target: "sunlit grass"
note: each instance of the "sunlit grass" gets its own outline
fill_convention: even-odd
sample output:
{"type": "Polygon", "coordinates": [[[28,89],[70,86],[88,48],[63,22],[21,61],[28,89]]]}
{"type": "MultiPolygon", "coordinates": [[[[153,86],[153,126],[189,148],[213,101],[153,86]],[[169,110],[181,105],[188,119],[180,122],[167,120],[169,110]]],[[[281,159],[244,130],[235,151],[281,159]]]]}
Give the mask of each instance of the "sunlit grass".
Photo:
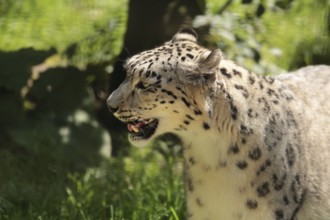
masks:
{"type": "Polygon", "coordinates": [[[69,50],[73,57],[69,57],[72,64],[79,66],[87,65],[85,63],[95,63],[109,61],[119,54],[122,48],[123,36],[126,30],[126,25],[128,5],[128,0],[91,0],[87,1],[65,0],[58,0],[54,1],[48,0],[37,0],[33,1],[16,1],[0,2],[0,28],[1,32],[0,39],[0,51],[13,51],[25,48],[33,48],[37,50],[47,50],[52,48],[60,53],[69,50]]]}

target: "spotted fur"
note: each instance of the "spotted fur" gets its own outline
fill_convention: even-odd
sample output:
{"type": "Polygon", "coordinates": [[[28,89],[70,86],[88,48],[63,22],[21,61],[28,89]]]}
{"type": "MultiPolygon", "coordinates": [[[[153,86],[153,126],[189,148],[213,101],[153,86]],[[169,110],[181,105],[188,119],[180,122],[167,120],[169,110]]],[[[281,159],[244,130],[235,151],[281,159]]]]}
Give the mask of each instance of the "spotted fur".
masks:
{"type": "Polygon", "coordinates": [[[237,65],[223,56],[221,51],[217,49],[211,51],[197,44],[197,36],[192,30],[184,29],[163,45],[154,49],[142,52],[128,59],[125,65],[127,77],[120,87],[109,96],[108,105],[117,117],[124,122],[142,126],[142,121],[158,120],[154,127],[154,134],[147,138],[132,134],[128,137],[134,145],[142,146],[148,144],[154,137],[167,132],[175,133],[183,140],[184,147],[187,199],[187,218],[194,220],[321,220],[330,219],[330,66],[310,66],[291,73],[273,77],[259,76],[237,65]]]}

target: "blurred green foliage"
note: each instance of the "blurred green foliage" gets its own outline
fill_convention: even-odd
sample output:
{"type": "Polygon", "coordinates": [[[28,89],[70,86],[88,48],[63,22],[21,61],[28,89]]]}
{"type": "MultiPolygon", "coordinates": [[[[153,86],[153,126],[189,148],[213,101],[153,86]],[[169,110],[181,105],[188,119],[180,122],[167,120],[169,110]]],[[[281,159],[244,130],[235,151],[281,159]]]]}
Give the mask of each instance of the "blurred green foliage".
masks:
{"type": "Polygon", "coordinates": [[[320,63],[330,63],[330,40],[327,20],[329,16],[330,5],[328,1],[324,0],[314,1],[316,0],[249,0],[235,1],[231,0],[225,1],[207,0],[207,10],[205,14],[197,17],[194,22],[194,27],[199,28],[207,28],[209,33],[203,38],[209,46],[220,47],[228,57],[260,74],[278,74],[290,69],[295,69],[302,66],[320,63]]]}
{"type": "MultiPolygon", "coordinates": [[[[97,110],[103,106],[113,66],[119,53],[126,50],[124,40],[128,17],[132,16],[128,0],[26,0],[0,0],[0,104],[0,219],[109,219],[113,220],[126,219],[184,219],[184,192],[182,178],[183,163],[179,145],[170,141],[157,141],[153,149],[131,149],[127,155],[109,159],[105,157],[109,152],[110,139],[108,133],[101,124],[105,122],[97,118],[97,110]],[[102,86],[105,91],[98,97],[94,89],[102,86]]],[[[201,9],[206,5],[205,13],[192,19],[181,19],[188,14],[189,1],[178,3],[170,0],[163,23],[169,25],[168,19],[187,21],[200,32],[202,44],[211,47],[220,47],[228,57],[258,73],[267,74],[276,74],[305,65],[322,63],[330,64],[330,8],[328,0],[195,0],[201,9]],[[179,13],[181,17],[178,19],[170,17],[179,13]]],[[[141,11],[141,16],[146,16],[146,20],[150,20],[148,11],[141,11]]],[[[173,26],[165,29],[175,31],[173,26]]],[[[159,29],[165,28],[160,22],[159,29]]],[[[135,51],[133,47],[127,50],[135,51]]]]}

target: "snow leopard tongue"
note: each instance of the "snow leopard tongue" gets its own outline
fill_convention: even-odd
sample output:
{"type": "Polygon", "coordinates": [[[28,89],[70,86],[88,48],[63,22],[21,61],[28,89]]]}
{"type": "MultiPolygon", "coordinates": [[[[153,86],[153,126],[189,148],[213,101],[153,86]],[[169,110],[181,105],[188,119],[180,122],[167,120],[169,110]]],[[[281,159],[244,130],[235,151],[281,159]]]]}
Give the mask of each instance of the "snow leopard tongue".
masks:
{"type": "Polygon", "coordinates": [[[158,120],[156,119],[148,119],[146,120],[140,121],[136,121],[129,123],[127,123],[127,128],[131,136],[131,137],[143,139],[147,139],[152,136],[155,132],[158,126],[158,120]]]}
{"type": "Polygon", "coordinates": [[[145,122],[141,122],[143,121],[132,124],[127,124],[127,128],[129,132],[134,132],[136,133],[140,131],[140,126],[141,128],[144,124],[145,126],[145,122]]]}

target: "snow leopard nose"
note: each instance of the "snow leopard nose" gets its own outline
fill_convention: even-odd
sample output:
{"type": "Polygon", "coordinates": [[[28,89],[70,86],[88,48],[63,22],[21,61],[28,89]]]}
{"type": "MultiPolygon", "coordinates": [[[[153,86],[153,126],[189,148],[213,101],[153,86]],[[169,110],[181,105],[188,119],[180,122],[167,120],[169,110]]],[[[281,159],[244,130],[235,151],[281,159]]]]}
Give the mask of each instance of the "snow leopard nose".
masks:
{"type": "Polygon", "coordinates": [[[107,100],[107,106],[109,110],[110,111],[114,114],[119,110],[127,98],[128,94],[130,94],[130,88],[129,90],[130,81],[126,79],[116,90],[111,93],[107,100]]]}
{"type": "Polygon", "coordinates": [[[113,114],[117,112],[119,108],[121,100],[122,99],[120,94],[119,93],[117,89],[116,91],[112,92],[107,100],[107,104],[109,111],[113,113],[113,114]]]}
{"type": "Polygon", "coordinates": [[[117,112],[119,108],[117,104],[116,106],[114,101],[113,100],[113,96],[112,98],[111,94],[107,100],[107,106],[109,111],[113,113],[117,112]]]}

